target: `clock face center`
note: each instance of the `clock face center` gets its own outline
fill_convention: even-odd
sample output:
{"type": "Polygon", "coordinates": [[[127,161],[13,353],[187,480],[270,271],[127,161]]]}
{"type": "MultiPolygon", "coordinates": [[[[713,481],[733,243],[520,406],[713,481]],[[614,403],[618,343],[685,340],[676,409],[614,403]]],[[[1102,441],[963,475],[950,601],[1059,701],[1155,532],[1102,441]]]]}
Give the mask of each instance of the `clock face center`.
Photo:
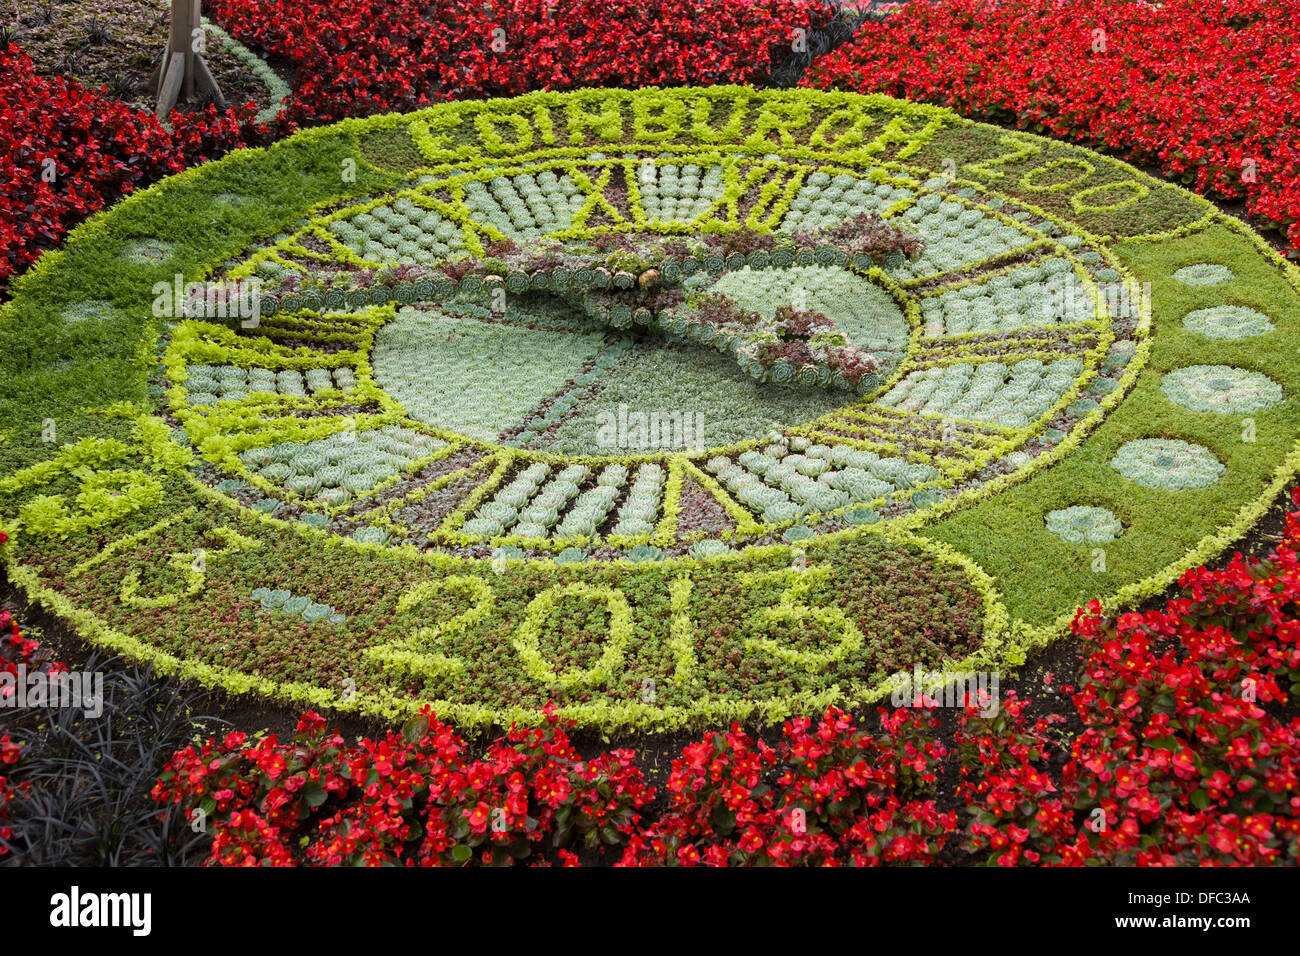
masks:
{"type": "MultiPolygon", "coordinates": [[[[569,300],[545,292],[508,297],[504,308],[493,309],[490,295],[398,309],[394,319],[376,333],[372,362],[376,382],[416,420],[483,442],[570,456],[629,455],[722,448],[763,437],[773,430],[803,425],[861,399],[861,393],[835,387],[794,387],[770,381],[757,381],[719,348],[638,326],[618,330],[595,321],[569,300]]],[[[687,279],[684,285],[690,296],[726,297],[739,308],[771,319],[784,302],[827,317],[852,345],[870,354],[877,364],[872,381],[885,382],[906,353],[909,336],[904,310],[887,290],[850,270],[833,266],[796,267],[786,270],[743,270],[687,279]]]]}

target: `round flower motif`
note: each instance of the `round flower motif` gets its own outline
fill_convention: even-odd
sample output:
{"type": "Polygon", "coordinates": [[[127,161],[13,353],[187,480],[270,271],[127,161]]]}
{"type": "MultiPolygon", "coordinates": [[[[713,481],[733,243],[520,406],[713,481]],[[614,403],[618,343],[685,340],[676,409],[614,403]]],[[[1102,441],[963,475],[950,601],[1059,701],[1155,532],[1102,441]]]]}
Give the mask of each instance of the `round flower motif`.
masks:
{"type": "Polygon", "coordinates": [[[1129,442],[1120,448],[1111,462],[1111,466],[1127,479],[1148,487],[1176,490],[1204,487],[1216,482],[1225,469],[1223,464],[1205,447],[1174,439],[1140,439],[1129,442]]]}
{"type": "Polygon", "coordinates": [[[1276,382],[1259,373],[1221,365],[1211,366],[1188,366],[1169,373],[1161,382],[1161,389],[1170,400],[1193,411],[1232,414],[1247,413],[1274,406],[1282,400],[1282,389],[1276,382]]]}
{"type": "Polygon", "coordinates": [[[221,206],[236,207],[244,207],[257,204],[258,201],[254,198],[243,194],[232,192],[223,192],[216,195],[213,199],[214,204],[221,206]]]}
{"type": "Polygon", "coordinates": [[[1234,273],[1226,266],[1214,263],[1198,263],[1181,268],[1173,273],[1173,278],[1187,285],[1200,286],[1213,286],[1222,284],[1235,278],[1234,273]]]}
{"type": "Polygon", "coordinates": [[[92,299],[74,303],[61,310],[59,318],[65,323],[76,324],[92,320],[99,320],[112,316],[116,311],[116,307],[109,301],[92,299]]]}
{"type": "Polygon", "coordinates": [[[1274,326],[1267,316],[1256,310],[1246,307],[1230,305],[1221,305],[1189,312],[1183,319],[1183,324],[1188,330],[1212,339],[1227,340],[1239,340],[1267,333],[1273,330],[1274,326]]]}
{"type": "Polygon", "coordinates": [[[153,264],[160,263],[172,258],[174,254],[174,244],[165,241],[152,239],[131,241],[123,249],[123,257],[131,261],[143,264],[153,264]]]}
{"type": "Polygon", "coordinates": [[[1123,528],[1118,518],[1109,510],[1098,507],[1077,505],[1049,512],[1044,519],[1048,530],[1062,539],[1072,543],[1102,543],[1113,540],[1123,534],[1123,528]]]}

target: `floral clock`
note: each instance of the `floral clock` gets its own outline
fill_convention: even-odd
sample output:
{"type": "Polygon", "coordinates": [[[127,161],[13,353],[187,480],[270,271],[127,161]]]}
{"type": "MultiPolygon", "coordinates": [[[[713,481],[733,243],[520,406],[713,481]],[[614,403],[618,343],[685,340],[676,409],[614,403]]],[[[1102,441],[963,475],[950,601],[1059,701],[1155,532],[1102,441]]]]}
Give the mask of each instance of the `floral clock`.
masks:
{"type": "Polygon", "coordinates": [[[1297,468],[1299,279],[1255,234],[1192,195],[1093,152],[965,121],[950,112],[875,96],[723,88],[543,94],[344,122],[177,175],[88,223],[19,282],[4,312],[0,518],[8,576],[96,643],[229,690],[392,718],[425,704],[467,726],[527,719],[546,704],[593,727],[656,729],[865,703],[887,694],[899,670],[1012,666],[1059,633],[1082,601],[1137,602],[1228,545],[1256,521],[1297,468]]]}

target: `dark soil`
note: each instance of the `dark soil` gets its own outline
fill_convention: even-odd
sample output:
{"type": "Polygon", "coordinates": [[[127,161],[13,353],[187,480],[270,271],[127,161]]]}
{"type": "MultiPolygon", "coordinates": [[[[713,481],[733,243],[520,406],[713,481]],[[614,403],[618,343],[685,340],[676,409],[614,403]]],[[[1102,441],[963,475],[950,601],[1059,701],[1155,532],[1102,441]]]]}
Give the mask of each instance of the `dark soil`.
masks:
{"type": "MultiPolygon", "coordinates": [[[[99,0],[93,3],[70,0],[0,0],[0,23],[19,31],[14,40],[31,59],[38,74],[70,78],[93,90],[104,85],[108,96],[136,109],[153,113],[156,93],[147,83],[161,56],[167,40],[170,18],[169,8],[157,0],[99,0]]],[[[204,57],[229,105],[241,105],[251,101],[261,110],[270,104],[269,94],[259,79],[238,61],[214,36],[210,35],[204,57]]]]}

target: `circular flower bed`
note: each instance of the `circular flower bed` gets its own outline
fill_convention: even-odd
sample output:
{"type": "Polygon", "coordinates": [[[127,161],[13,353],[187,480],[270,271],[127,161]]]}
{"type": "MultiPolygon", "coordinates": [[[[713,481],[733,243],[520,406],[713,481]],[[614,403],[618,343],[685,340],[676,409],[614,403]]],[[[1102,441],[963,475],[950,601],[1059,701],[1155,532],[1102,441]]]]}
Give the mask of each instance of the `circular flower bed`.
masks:
{"type": "Polygon", "coordinates": [[[212,685],[393,718],[429,705],[462,726],[536,719],[545,703],[586,726],[663,729],[753,715],[767,720],[877,699],[914,663],[957,670],[1019,662],[1033,644],[1066,631],[1075,607],[1100,593],[1121,604],[1148,596],[1246,530],[1295,470],[1299,373],[1280,344],[1295,332],[1300,279],[1251,232],[1195,196],[1089,151],[964,121],[948,111],[875,96],[721,88],[551,93],[346,121],[166,179],[97,220],[17,283],[0,325],[6,380],[23,383],[0,397],[0,511],[9,576],[96,642],[212,685]]]}
{"type": "Polygon", "coordinates": [[[1215,483],[1223,471],[1223,466],[1207,448],[1179,440],[1153,439],[1142,439],[1127,443],[1118,452],[1112,462],[1112,467],[1129,480],[1148,487],[1175,489],[1203,487],[1215,483]]]}
{"type": "Polygon", "coordinates": [[[1203,286],[1219,285],[1225,282],[1231,281],[1234,277],[1230,269],[1221,264],[1213,263],[1200,263],[1184,267],[1172,273],[1175,279],[1188,285],[1203,286]]]}
{"type": "Polygon", "coordinates": [[[1273,325],[1266,315],[1252,308],[1234,305],[1223,305],[1199,309],[1187,314],[1183,320],[1186,328],[1207,338],[1233,341],[1263,335],[1273,330],[1273,325]]]}
{"type": "Polygon", "coordinates": [[[1282,400],[1282,391],[1279,385],[1261,374],[1227,366],[1189,366],[1170,373],[1160,385],[1167,396],[1180,405],[1200,412],[1247,413],[1276,405],[1282,400]]]}
{"type": "Polygon", "coordinates": [[[1065,540],[1080,543],[1102,543],[1113,540],[1122,534],[1122,526],[1118,518],[1107,509],[1087,506],[1073,506],[1047,513],[1046,525],[1049,530],[1065,540]]]}

